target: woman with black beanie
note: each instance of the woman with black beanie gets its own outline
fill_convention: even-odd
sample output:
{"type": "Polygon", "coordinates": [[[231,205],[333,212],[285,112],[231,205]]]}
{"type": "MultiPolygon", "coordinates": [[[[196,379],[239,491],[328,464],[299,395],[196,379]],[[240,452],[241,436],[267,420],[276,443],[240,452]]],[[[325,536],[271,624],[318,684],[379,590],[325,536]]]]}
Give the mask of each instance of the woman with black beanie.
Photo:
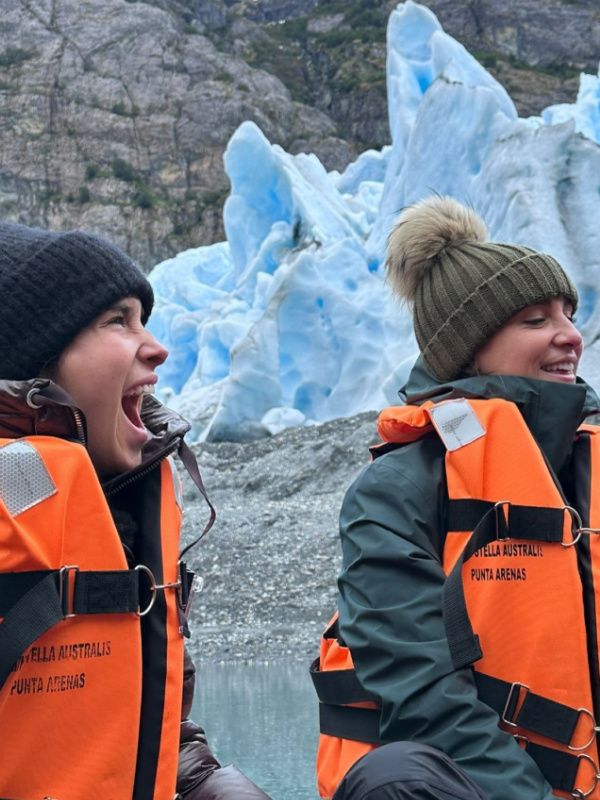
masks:
{"type": "Polygon", "coordinates": [[[179,455],[204,494],[196,462],[182,439],[190,426],[152,397],[157,378],[155,371],[168,354],[145,327],[153,305],[152,287],[136,265],[119,249],[101,238],[79,231],[57,233],[0,222],[0,524],[0,797],[21,800],[37,798],[135,800],[268,800],[268,796],[232,766],[222,768],[209,749],[203,729],[190,720],[195,670],[183,647],[194,577],[180,553],[181,491],[172,456],[179,455]]]}

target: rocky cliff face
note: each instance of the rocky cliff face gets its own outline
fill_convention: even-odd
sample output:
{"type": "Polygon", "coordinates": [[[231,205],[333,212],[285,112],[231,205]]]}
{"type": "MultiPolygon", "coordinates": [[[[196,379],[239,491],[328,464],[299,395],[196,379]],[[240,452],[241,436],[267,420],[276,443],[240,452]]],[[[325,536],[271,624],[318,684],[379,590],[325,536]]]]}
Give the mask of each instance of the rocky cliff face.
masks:
{"type": "MultiPolygon", "coordinates": [[[[228,188],[221,157],[228,138],[243,119],[254,119],[270,139],[291,151],[313,150],[329,168],[342,168],[354,155],[369,146],[380,147],[388,141],[385,90],[385,24],[394,3],[369,0],[166,0],[129,2],[125,0],[4,0],[0,25],[0,216],[53,228],[83,227],[108,235],[147,267],[187,247],[222,239],[221,207],[228,188]]],[[[600,14],[596,0],[508,0],[500,5],[490,0],[428,0],[446,30],[467,45],[507,87],[523,113],[535,113],[548,103],[574,99],[579,68],[595,72],[600,54],[600,14]]]]}
{"type": "Polygon", "coordinates": [[[335,133],[335,126],[327,116],[294,101],[286,87],[276,76],[252,67],[233,54],[220,52],[208,38],[195,32],[174,14],[145,3],[128,3],[121,0],[21,0],[4,10],[0,38],[0,139],[0,211],[3,217],[54,228],[81,227],[104,232],[147,266],[192,244],[223,238],[219,210],[228,185],[221,164],[224,145],[237,126],[246,118],[255,120],[270,138],[292,148],[298,139],[318,147],[335,133]]]}

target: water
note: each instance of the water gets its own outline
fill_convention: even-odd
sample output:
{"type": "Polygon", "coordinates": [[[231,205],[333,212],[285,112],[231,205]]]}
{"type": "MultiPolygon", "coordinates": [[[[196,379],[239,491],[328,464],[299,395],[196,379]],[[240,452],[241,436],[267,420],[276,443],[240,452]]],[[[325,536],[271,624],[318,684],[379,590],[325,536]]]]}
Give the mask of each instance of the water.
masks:
{"type": "Polygon", "coordinates": [[[316,697],[305,663],[278,662],[267,664],[199,664],[192,717],[205,728],[211,748],[222,764],[233,763],[276,800],[316,800],[314,762],[318,732],[318,713],[316,697]]]}

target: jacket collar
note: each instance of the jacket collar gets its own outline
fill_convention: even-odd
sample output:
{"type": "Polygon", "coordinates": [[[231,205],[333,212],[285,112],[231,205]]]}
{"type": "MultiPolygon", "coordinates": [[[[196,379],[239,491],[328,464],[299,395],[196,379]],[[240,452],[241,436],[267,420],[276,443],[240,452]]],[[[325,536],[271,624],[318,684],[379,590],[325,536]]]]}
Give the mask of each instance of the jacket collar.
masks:
{"type": "Polygon", "coordinates": [[[427,399],[438,401],[460,397],[473,398],[501,398],[515,403],[521,412],[531,432],[556,472],[561,469],[570,453],[577,428],[586,417],[600,410],[600,400],[594,390],[580,378],[572,385],[517,376],[492,375],[465,377],[446,383],[438,382],[428,371],[423,361],[419,357],[401,394],[409,404],[421,404],[427,399]]]}
{"type": "MultiPolygon", "coordinates": [[[[86,424],[84,415],[71,398],[62,388],[48,379],[38,379],[26,381],[12,381],[0,380],[0,437],[15,438],[33,435],[47,435],[77,441],[85,445],[86,437],[86,424]]],[[[144,398],[142,409],[142,419],[150,434],[142,453],[142,467],[154,462],[175,449],[191,426],[181,417],[161,404],[155,397],[149,395],[144,398]]],[[[114,482],[121,483],[123,476],[118,476],[107,483],[112,486],[114,482]]],[[[131,473],[139,471],[139,467],[131,473]]]]}

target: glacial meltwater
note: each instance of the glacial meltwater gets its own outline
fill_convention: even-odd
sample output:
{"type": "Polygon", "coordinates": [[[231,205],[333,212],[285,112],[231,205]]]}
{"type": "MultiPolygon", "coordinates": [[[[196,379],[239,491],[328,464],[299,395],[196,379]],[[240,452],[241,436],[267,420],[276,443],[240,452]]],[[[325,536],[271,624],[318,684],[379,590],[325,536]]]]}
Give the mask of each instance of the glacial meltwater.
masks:
{"type": "Polygon", "coordinates": [[[308,672],[308,664],[295,662],[272,662],[267,664],[198,664],[196,687],[192,718],[205,728],[211,746],[222,765],[234,763],[275,800],[317,800],[314,766],[318,729],[318,710],[316,697],[308,672]]]}

